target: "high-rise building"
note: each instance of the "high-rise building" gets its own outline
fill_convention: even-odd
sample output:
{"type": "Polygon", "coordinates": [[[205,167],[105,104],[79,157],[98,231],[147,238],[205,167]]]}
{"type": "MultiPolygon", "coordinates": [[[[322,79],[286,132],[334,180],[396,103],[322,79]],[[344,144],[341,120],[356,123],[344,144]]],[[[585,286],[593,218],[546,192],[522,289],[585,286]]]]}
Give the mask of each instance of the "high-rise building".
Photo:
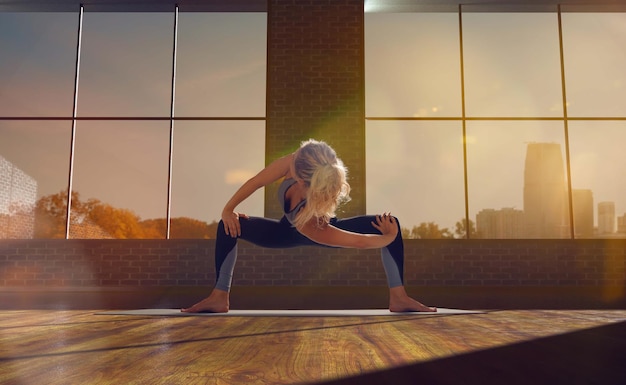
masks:
{"type": "Polygon", "coordinates": [[[624,234],[626,234],[626,213],[621,216],[617,217],[617,232],[623,235],[624,234]]]}
{"type": "Polygon", "coordinates": [[[512,208],[504,208],[500,210],[490,209],[482,209],[476,216],[476,226],[478,234],[480,238],[497,239],[515,239],[524,238],[524,215],[523,211],[512,208]]]}
{"type": "Polygon", "coordinates": [[[575,189],[572,191],[573,199],[574,227],[575,231],[575,238],[592,238],[594,234],[594,216],[593,195],[592,190],[586,189],[575,189]]]}
{"type": "Polygon", "coordinates": [[[598,232],[600,235],[605,234],[613,234],[615,231],[615,206],[614,202],[599,202],[598,205],[598,232]]]}
{"type": "Polygon", "coordinates": [[[564,172],[564,164],[560,145],[556,143],[529,143],[527,147],[524,176],[524,210],[526,229],[526,238],[563,238],[569,236],[569,223],[567,191],[564,172]]]}

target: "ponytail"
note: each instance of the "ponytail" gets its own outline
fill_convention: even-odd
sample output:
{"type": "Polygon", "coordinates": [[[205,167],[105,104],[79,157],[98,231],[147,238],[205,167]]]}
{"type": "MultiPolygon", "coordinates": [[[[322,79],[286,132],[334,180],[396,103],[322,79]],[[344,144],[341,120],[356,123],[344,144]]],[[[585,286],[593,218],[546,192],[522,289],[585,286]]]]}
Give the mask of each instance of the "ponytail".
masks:
{"type": "Polygon", "coordinates": [[[347,170],[342,161],[336,157],[334,150],[323,142],[310,141],[305,144],[313,144],[314,151],[303,151],[304,145],[298,153],[299,159],[296,159],[296,173],[308,184],[307,197],[307,202],[297,215],[294,222],[295,227],[302,226],[312,219],[316,218],[318,226],[322,227],[330,222],[331,218],[335,217],[336,210],[339,205],[350,200],[350,186],[347,181],[347,170]],[[297,165],[307,164],[307,168],[297,165]]]}

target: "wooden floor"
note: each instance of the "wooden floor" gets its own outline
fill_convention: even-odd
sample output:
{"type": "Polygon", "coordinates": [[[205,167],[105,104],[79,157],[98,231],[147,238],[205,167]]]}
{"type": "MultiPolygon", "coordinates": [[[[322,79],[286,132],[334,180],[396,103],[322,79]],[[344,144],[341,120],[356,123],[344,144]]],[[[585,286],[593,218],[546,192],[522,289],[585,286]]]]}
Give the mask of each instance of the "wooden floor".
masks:
{"type": "Polygon", "coordinates": [[[307,384],[312,383],[345,384],[626,384],[626,310],[507,310],[459,315],[372,317],[161,317],[96,315],[96,310],[0,310],[0,384],[307,384]]]}

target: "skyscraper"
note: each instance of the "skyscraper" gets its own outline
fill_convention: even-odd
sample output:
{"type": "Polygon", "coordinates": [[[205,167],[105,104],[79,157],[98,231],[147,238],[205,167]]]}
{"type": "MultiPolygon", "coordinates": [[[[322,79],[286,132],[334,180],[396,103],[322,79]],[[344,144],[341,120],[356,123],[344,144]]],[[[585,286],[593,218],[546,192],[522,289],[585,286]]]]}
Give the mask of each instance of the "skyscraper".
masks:
{"type": "Polygon", "coordinates": [[[524,176],[524,209],[526,228],[526,238],[562,238],[568,236],[569,230],[568,202],[564,171],[564,163],[559,143],[529,143],[527,147],[524,176]]]}
{"type": "Polygon", "coordinates": [[[614,202],[599,202],[598,205],[598,232],[600,235],[605,234],[613,234],[615,231],[615,206],[614,202]]]}
{"type": "Polygon", "coordinates": [[[523,211],[512,208],[503,208],[499,210],[489,209],[482,209],[476,216],[476,225],[479,237],[489,239],[505,239],[524,238],[524,218],[523,211]]]}
{"type": "Polygon", "coordinates": [[[617,217],[617,232],[623,235],[626,234],[626,212],[624,215],[620,216],[617,217]]]}
{"type": "Polygon", "coordinates": [[[593,195],[592,191],[588,189],[574,189],[572,193],[573,195],[573,206],[574,218],[575,238],[592,238],[594,234],[594,218],[593,195]]]}

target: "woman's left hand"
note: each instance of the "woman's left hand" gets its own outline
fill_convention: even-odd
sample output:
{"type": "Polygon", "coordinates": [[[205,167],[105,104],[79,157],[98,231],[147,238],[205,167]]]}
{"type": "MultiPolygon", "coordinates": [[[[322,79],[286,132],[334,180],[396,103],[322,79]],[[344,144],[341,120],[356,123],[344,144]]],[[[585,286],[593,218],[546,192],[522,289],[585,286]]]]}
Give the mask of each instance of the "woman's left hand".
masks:
{"type": "Polygon", "coordinates": [[[385,213],[382,215],[376,215],[376,221],[371,224],[384,235],[389,235],[394,238],[397,236],[398,230],[397,224],[395,218],[389,213],[385,213]]]}

